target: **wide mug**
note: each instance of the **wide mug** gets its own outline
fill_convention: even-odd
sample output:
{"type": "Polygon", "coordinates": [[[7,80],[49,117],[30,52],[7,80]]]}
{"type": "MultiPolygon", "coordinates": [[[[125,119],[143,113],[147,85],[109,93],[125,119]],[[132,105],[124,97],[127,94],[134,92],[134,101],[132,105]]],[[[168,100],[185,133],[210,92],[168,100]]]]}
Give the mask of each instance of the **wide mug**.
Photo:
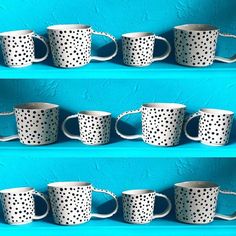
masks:
{"type": "Polygon", "coordinates": [[[148,103],[143,105],[140,109],[135,110],[127,111],[118,116],[115,125],[115,129],[117,134],[121,137],[125,139],[143,139],[143,141],[149,144],[159,146],[174,146],[179,144],[180,137],[185,113],[186,106],[181,104],[173,103],[148,103]],[[121,133],[118,128],[118,124],[121,118],[127,115],[136,113],[141,113],[142,117],[142,134],[132,135],[126,135],[121,133]]]}
{"type": "Polygon", "coordinates": [[[184,130],[186,137],[194,141],[199,141],[204,144],[214,146],[219,146],[226,145],[229,141],[232,126],[234,113],[232,111],[216,109],[200,109],[200,111],[195,113],[194,113],[188,117],[184,125],[184,130]],[[193,119],[198,117],[200,117],[199,124],[198,132],[198,136],[194,137],[189,134],[187,129],[189,122],[193,119]]]}
{"type": "Polygon", "coordinates": [[[92,186],[92,184],[85,182],[56,182],[54,183],[48,184],[48,190],[52,209],[54,221],[56,224],[65,225],[73,225],[80,224],[84,223],[88,221],[93,217],[98,218],[108,218],[112,216],[117,212],[118,208],[118,202],[117,198],[114,193],[107,190],[98,189],[92,186]],[[92,197],[92,192],[104,193],[110,196],[114,199],[115,203],[115,209],[110,213],[105,214],[95,213],[91,213],[92,197]]]}
{"type": "Polygon", "coordinates": [[[176,26],[174,29],[175,53],[176,62],[181,65],[197,67],[203,67],[211,65],[215,60],[223,62],[230,63],[236,62],[236,54],[230,58],[221,57],[219,56],[215,56],[216,52],[217,42],[219,36],[227,37],[236,39],[236,35],[221,33],[217,27],[211,25],[203,24],[185,24],[187,25],[176,26]]]}
{"type": "Polygon", "coordinates": [[[163,60],[168,57],[171,51],[171,47],[169,43],[165,38],[158,36],[153,33],[145,32],[137,32],[133,33],[127,33],[122,35],[122,42],[123,60],[124,64],[131,66],[139,66],[137,67],[147,66],[154,62],[163,60]],[[159,40],[164,41],[167,46],[167,48],[165,52],[160,56],[154,57],[153,53],[154,53],[155,40],[159,40]]]}
{"type": "Polygon", "coordinates": [[[54,25],[47,28],[48,32],[51,49],[54,65],[58,67],[68,68],[73,67],[80,67],[89,63],[91,60],[104,61],[110,60],[115,57],[118,51],[118,46],[115,37],[107,33],[103,32],[98,32],[92,29],[91,26],[79,24],[66,24],[62,25],[54,25]],[[92,35],[101,35],[107,37],[112,40],[115,46],[115,51],[109,56],[104,57],[96,56],[91,56],[92,35]]]}
{"type": "Polygon", "coordinates": [[[175,187],[175,194],[176,216],[177,220],[185,223],[194,224],[205,224],[210,223],[215,219],[213,218],[218,218],[226,220],[236,220],[236,212],[231,215],[225,215],[216,213],[216,209],[218,204],[218,197],[219,193],[223,194],[234,195],[236,196],[236,192],[228,191],[224,191],[220,189],[219,185],[211,182],[203,181],[192,181],[188,182],[184,182],[175,184],[174,189],[175,187]]]}
{"type": "Polygon", "coordinates": [[[99,145],[109,143],[110,139],[111,119],[111,113],[103,111],[82,111],[77,114],[69,116],[63,121],[62,128],[63,133],[69,138],[78,140],[88,145],[99,145]],[[80,135],[77,135],[70,133],[66,127],[68,120],[73,119],[77,117],[80,133],[80,135]]]}
{"type": "Polygon", "coordinates": [[[58,126],[59,106],[54,104],[46,103],[27,103],[25,104],[17,105],[12,112],[1,112],[0,116],[4,116],[15,115],[16,119],[18,134],[9,136],[1,136],[0,141],[7,141],[19,139],[21,143],[28,145],[44,145],[56,142],[58,135],[58,126]]]}
{"type": "Polygon", "coordinates": [[[163,194],[158,193],[153,190],[149,190],[146,189],[142,190],[130,190],[124,191],[122,194],[123,212],[124,221],[134,224],[145,224],[150,222],[154,219],[162,218],[169,214],[171,210],[172,206],[171,202],[167,196],[163,194]],[[166,209],[162,212],[158,214],[154,214],[154,207],[156,203],[156,197],[164,198],[167,202],[167,206],[166,209]]]}
{"type": "Polygon", "coordinates": [[[50,207],[47,198],[44,194],[38,192],[34,189],[30,187],[23,187],[19,188],[14,188],[2,190],[0,192],[0,197],[4,215],[5,222],[12,225],[18,225],[31,223],[34,220],[39,220],[46,217],[48,215],[50,207]],[[35,210],[35,203],[34,196],[36,196],[42,198],[46,204],[46,212],[41,215],[36,215],[35,210]]]}
{"type": "Polygon", "coordinates": [[[4,62],[7,66],[12,67],[23,67],[28,66],[35,62],[39,62],[43,61],[48,57],[49,51],[49,47],[45,38],[36,34],[31,30],[18,30],[16,31],[12,31],[4,32],[0,33],[0,45],[2,49],[2,51],[4,62]],[[44,56],[40,58],[36,58],[35,56],[34,41],[33,39],[37,39],[41,41],[45,45],[46,51],[44,56]]]}

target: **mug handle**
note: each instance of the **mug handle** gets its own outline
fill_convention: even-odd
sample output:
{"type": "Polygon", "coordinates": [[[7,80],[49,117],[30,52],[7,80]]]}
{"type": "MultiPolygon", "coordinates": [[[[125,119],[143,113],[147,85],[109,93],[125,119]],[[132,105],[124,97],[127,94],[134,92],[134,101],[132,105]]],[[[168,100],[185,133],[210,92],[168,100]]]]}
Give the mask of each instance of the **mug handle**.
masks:
{"type": "Polygon", "coordinates": [[[100,35],[105,36],[109,38],[114,42],[115,46],[115,51],[112,55],[105,57],[95,56],[91,56],[91,60],[104,61],[110,60],[114,57],[115,57],[118,51],[118,45],[116,41],[115,37],[107,33],[103,32],[99,32],[92,30],[92,34],[96,35],[100,35]]]}
{"type": "Polygon", "coordinates": [[[46,51],[45,55],[41,58],[34,58],[33,62],[39,62],[43,61],[48,57],[49,53],[49,47],[47,42],[45,38],[36,34],[35,33],[32,37],[37,39],[41,41],[45,45],[46,49],[46,51]]]}
{"type": "Polygon", "coordinates": [[[106,214],[94,213],[91,214],[91,217],[102,218],[108,218],[112,216],[117,212],[118,208],[118,200],[115,194],[107,190],[99,189],[92,187],[92,191],[97,192],[104,193],[110,195],[115,201],[116,206],[114,210],[110,213],[106,214]]]}
{"type": "Polygon", "coordinates": [[[155,39],[158,40],[164,41],[166,43],[167,47],[166,51],[160,56],[156,57],[155,56],[152,60],[152,62],[159,61],[166,59],[170,54],[171,50],[171,47],[169,43],[165,38],[158,36],[155,35],[155,39]]]}
{"type": "MultiPolygon", "coordinates": [[[[215,216],[215,218],[218,218],[226,220],[235,220],[236,218],[236,211],[234,214],[227,216],[229,215],[219,214],[217,213],[215,216]]],[[[236,192],[225,191],[223,190],[219,190],[219,193],[228,195],[232,195],[236,196],[236,192]]]]}
{"type": "MultiPolygon", "coordinates": [[[[215,60],[227,63],[231,63],[236,62],[236,54],[230,58],[221,57],[219,56],[215,56],[215,60]]],[[[223,33],[219,33],[219,36],[232,38],[236,39],[236,35],[223,33]]]]}
{"type": "Polygon", "coordinates": [[[200,141],[200,137],[199,136],[195,137],[192,136],[188,134],[187,129],[187,127],[190,121],[195,118],[199,116],[201,116],[200,112],[196,112],[196,113],[191,114],[187,119],[184,125],[184,132],[187,138],[191,139],[189,140],[200,141]]]}
{"type": "Polygon", "coordinates": [[[172,206],[171,202],[167,196],[163,194],[157,193],[155,193],[155,197],[157,197],[164,198],[167,202],[168,204],[166,209],[162,212],[158,214],[153,215],[152,219],[155,219],[162,218],[169,214],[172,208],[172,206]]]}
{"type": "Polygon", "coordinates": [[[66,125],[67,121],[74,118],[78,118],[78,114],[73,115],[69,116],[63,121],[62,126],[62,130],[66,137],[67,136],[69,138],[79,140],[81,141],[81,137],[79,135],[75,135],[71,133],[67,130],[66,125]]]}
{"type": "Polygon", "coordinates": [[[115,127],[116,133],[121,137],[125,139],[137,139],[142,138],[142,135],[141,134],[131,135],[125,135],[120,132],[118,128],[118,123],[121,118],[129,114],[133,114],[140,113],[141,111],[141,109],[136,109],[138,110],[133,110],[124,112],[118,116],[117,120],[116,118],[115,127]]]}
{"type": "Polygon", "coordinates": [[[46,204],[46,208],[47,208],[45,213],[41,215],[36,215],[32,218],[35,220],[39,220],[46,217],[48,215],[50,208],[49,202],[48,201],[45,195],[39,192],[35,191],[34,190],[33,195],[35,195],[43,199],[46,204]]]}
{"type": "MultiPolygon", "coordinates": [[[[19,136],[16,134],[17,135],[5,136],[0,137],[0,141],[7,141],[19,139],[19,136]]],[[[6,116],[13,115],[16,113],[13,111],[11,112],[2,112],[1,111],[0,116],[6,116]]]]}

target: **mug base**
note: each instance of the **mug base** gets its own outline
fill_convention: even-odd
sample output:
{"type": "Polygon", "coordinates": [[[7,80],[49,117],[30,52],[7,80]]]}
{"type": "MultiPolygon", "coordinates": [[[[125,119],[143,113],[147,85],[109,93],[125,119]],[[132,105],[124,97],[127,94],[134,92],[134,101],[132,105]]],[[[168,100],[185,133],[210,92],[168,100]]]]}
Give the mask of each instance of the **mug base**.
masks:
{"type": "Polygon", "coordinates": [[[57,140],[55,140],[48,142],[39,144],[37,143],[25,143],[21,141],[20,142],[20,143],[28,146],[42,146],[51,144],[57,142],[57,140]]]}
{"type": "Polygon", "coordinates": [[[30,64],[18,65],[20,66],[15,65],[17,66],[13,65],[15,66],[11,65],[6,65],[7,67],[14,68],[20,68],[27,67],[32,65],[32,63],[28,63],[30,64]]]}
{"type": "Polygon", "coordinates": [[[132,67],[146,67],[151,65],[152,63],[142,65],[138,65],[128,64],[124,63],[124,65],[132,67]]]}
{"type": "Polygon", "coordinates": [[[110,142],[102,143],[93,144],[89,143],[83,142],[82,143],[89,146],[96,146],[105,145],[109,143],[110,142]]]}
{"type": "Polygon", "coordinates": [[[55,222],[55,224],[57,224],[59,226],[72,226],[81,225],[89,222],[90,220],[89,218],[87,221],[75,223],[73,224],[67,224],[59,223],[55,222]]]}
{"type": "Polygon", "coordinates": [[[57,65],[53,64],[55,67],[63,69],[74,69],[78,68],[83,67],[89,64],[89,62],[84,64],[73,66],[65,66],[57,65]]]}
{"type": "Polygon", "coordinates": [[[132,222],[124,220],[126,223],[133,224],[143,225],[146,224],[151,223],[151,221],[143,222],[132,222]]]}
{"type": "Polygon", "coordinates": [[[213,222],[213,219],[212,221],[202,222],[191,222],[185,221],[178,219],[177,219],[179,222],[187,224],[196,225],[204,225],[209,224],[213,222]]]}
{"type": "Polygon", "coordinates": [[[180,145],[179,144],[179,143],[174,144],[170,145],[159,145],[152,143],[151,143],[144,141],[146,144],[158,147],[172,147],[180,145]]]}
{"type": "Polygon", "coordinates": [[[201,65],[194,65],[180,62],[176,61],[177,64],[189,67],[193,67],[198,68],[211,66],[213,63],[213,62],[209,64],[201,65]]]}
{"type": "Polygon", "coordinates": [[[201,141],[202,144],[210,146],[220,146],[218,147],[223,146],[224,146],[228,143],[223,144],[219,144],[209,143],[201,141]]]}
{"type": "Polygon", "coordinates": [[[32,220],[29,220],[31,221],[27,221],[18,223],[8,223],[7,221],[8,224],[13,225],[23,225],[27,224],[32,223],[32,220]]]}

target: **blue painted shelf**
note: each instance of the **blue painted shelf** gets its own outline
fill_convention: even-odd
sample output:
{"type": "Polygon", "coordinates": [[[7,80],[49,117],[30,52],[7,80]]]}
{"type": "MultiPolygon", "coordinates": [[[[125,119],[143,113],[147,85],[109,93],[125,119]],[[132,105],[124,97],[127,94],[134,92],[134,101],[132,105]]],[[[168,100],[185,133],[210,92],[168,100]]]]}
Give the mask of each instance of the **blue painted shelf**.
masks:
{"type": "Polygon", "coordinates": [[[1,223],[0,228],[1,235],[8,236],[8,235],[27,236],[70,236],[78,235],[81,236],[88,236],[93,235],[100,236],[114,236],[118,235],[137,236],[146,236],[144,235],[153,236],[174,236],[178,235],[187,236],[191,235],[192,236],[236,236],[236,222],[234,221],[229,222],[225,221],[221,221],[217,220],[210,224],[206,225],[189,225],[163,219],[155,220],[149,224],[143,225],[133,225],[125,223],[120,221],[116,221],[111,219],[107,219],[105,220],[92,220],[86,224],[75,226],[61,226],[55,225],[49,222],[40,221],[31,223],[31,224],[19,226],[12,226],[1,223]]]}
{"type": "Polygon", "coordinates": [[[178,65],[174,62],[162,62],[154,63],[147,67],[140,68],[136,67],[132,67],[126,66],[121,63],[113,62],[109,62],[91,63],[83,67],[79,68],[65,69],[53,67],[51,64],[34,64],[28,67],[22,68],[9,68],[0,64],[0,79],[166,79],[164,78],[173,79],[179,79],[177,78],[186,79],[199,78],[199,79],[211,77],[215,79],[236,78],[236,63],[231,64],[221,63],[214,63],[211,67],[200,68],[186,67],[178,65]]]}
{"type": "Polygon", "coordinates": [[[43,158],[114,158],[232,158],[236,157],[236,143],[231,143],[226,146],[218,147],[208,146],[195,142],[189,142],[173,147],[159,147],[148,145],[141,141],[133,141],[119,140],[119,141],[100,146],[91,146],[85,145],[77,141],[62,141],[46,146],[27,146],[15,141],[0,143],[1,157],[27,157],[35,156],[43,158]]]}

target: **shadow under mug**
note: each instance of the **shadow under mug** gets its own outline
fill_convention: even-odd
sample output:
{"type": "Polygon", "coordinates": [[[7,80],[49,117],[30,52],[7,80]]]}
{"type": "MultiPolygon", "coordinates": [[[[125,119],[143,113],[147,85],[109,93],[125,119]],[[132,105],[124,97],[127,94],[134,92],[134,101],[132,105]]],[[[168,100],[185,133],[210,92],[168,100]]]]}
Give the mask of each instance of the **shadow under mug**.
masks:
{"type": "Polygon", "coordinates": [[[180,137],[182,129],[186,106],[181,104],[173,103],[146,103],[148,104],[143,104],[141,108],[136,110],[127,111],[119,115],[115,123],[115,129],[117,134],[121,137],[125,139],[137,139],[141,138],[145,142],[152,145],[161,146],[174,146],[179,144],[180,137]],[[132,135],[126,135],[121,133],[118,128],[118,124],[120,119],[125,116],[130,114],[134,114],[137,113],[142,113],[142,134],[132,135]]]}
{"type": "Polygon", "coordinates": [[[68,68],[73,67],[80,67],[89,63],[91,60],[104,61],[110,60],[115,57],[118,51],[118,46],[115,37],[107,33],[103,32],[98,32],[92,29],[91,26],[79,24],[66,24],[62,25],[56,25],[47,27],[48,32],[51,50],[53,58],[54,65],[58,67],[68,68]],[[107,37],[112,40],[115,46],[115,51],[109,56],[105,57],[95,56],[91,56],[92,35],[101,35],[107,37]]]}
{"type": "Polygon", "coordinates": [[[151,222],[153,219],[162,218],[169,214],[171,210],[172,206],[171,202],[168,197],[162,194],[158,193],[153,190],[127,190],[129,191],[124,191],[122,194],[123,210],[123,216],[125,221],[129,223],[138,224],[143,224],[151,222]],[[155,198],[158,197],[163,198],[167,201],[167,205],[166,209],[162,212],[158,214],[154,214],[155,198]]]}
{"type": "Polygon", "coordinates": [[[58,135],[58,126],[59,106],[54,104],[46,103],[28,103],[15,106],[14,111],[10,112],[0,112],[0,116],[4,116],[15,115],[16,119],[18,134],[9,136],[1,136],[0,141],[8,141],[12,140],[19,139],[21,143],[28,145],[44,145],[56,142],[58,135]]]}
{"type": "Polygon", "coordinates": [[[14,188],[2,190],[0,192],[1,203],[3,208],[4,218],[6,222],[7,223],[13,225],[19,225],[31,223],[34,220],[39,220],[46,217],[48,215],[50,207],[49,203],[45,195],[36,191],[32,188],[28,187],[23,187],[19,188],[14,188]],[[46,204],[46,211],[44,214],[40,215],[36,215],[35,212],[35,204],[34,195],[39,197],[43,199],[46,204]]]}
{"type": "Polygon", "coordinates": [[[33,31],[29,30],[18,30],[16,31],[12,31],[0,33],[0,45],[2,49],[3,57],[5,64],[10,67],[23,67],[28,66],[35,62],[39,62],[43,61],[48,57],[49,51],[49,47],[47,43],[45,38],[34,33],[33,31]],[[34,43],[33,39],[37,39],[41,41],[45,45],[46,49],[45,55],[41,58],[35,58],[35,54],[34,43]]]}
{"type": "Polygon", "coordinates": [[[236,39],[236,35],[220,33],[217,27],[205,24],[189,24],[185,25],[177,26],[174,29],[175,53],[176,62],[183,65],[197,67],[201,67],[208,66],[213,64],[214,60],[223,62],[230,63],[236,62],[236,54],[230,58],[218,57],[220,56],[215,56],[216,48],[217,44],[218,36],[228,37],[236,39]]]}
{"type": "Polygon", "coordinates": [[[123,60],[124,64],[131,66],[139,66],[137,67],[147,66],[154,62],[163,60],[168,57],[171,51],[171,47],[169,43],[165,38],[158,36],[157,37],[154,33],[144,32],[136,32],[134,33],[127,33],[122,35],[122,42],[123,60]],[[153,56],[155,43],[155,40],[159,40],[164,41],[167,46],[167,48],[165,52],[160,56],[155,57],[153,56]]]}
{"type": "Polygon", "coordinates": [[[52,209],[54,220],[56,224],[65,225],[72,225],[85,223],[91,219],[91,217],[100,218],[108,218],[112,216],[117,212],[118,208],[118,202],[117,198],[115,194],[107,190],[98,189],[93,187],[92,184],[85,182],[56,182],[48,185],[48,190],[52,209]],[[115,203],[115,208],[112,212],[107,214],[91,213],[92,197],[92,192],[104,193],[110,196],[114,199],[115,203]]]}
{"type": "Polygon", "coordinates": [[[220,190],[220,188],[217,184],[205,181],[191,181],[185,182],[175,184],[175,194],[176,216],[177,220],[185,223],[194,224],[205,224],[210,223],[215,219],[213,218],[218,218],[226,220],[236,220],[236,212],[232,215],[225,215],[216,213],[216,210],[218,202],[218,194],[220,193],[230,195],[235,195],[236,197],[236,192],[226,191],[220,190]]]}

